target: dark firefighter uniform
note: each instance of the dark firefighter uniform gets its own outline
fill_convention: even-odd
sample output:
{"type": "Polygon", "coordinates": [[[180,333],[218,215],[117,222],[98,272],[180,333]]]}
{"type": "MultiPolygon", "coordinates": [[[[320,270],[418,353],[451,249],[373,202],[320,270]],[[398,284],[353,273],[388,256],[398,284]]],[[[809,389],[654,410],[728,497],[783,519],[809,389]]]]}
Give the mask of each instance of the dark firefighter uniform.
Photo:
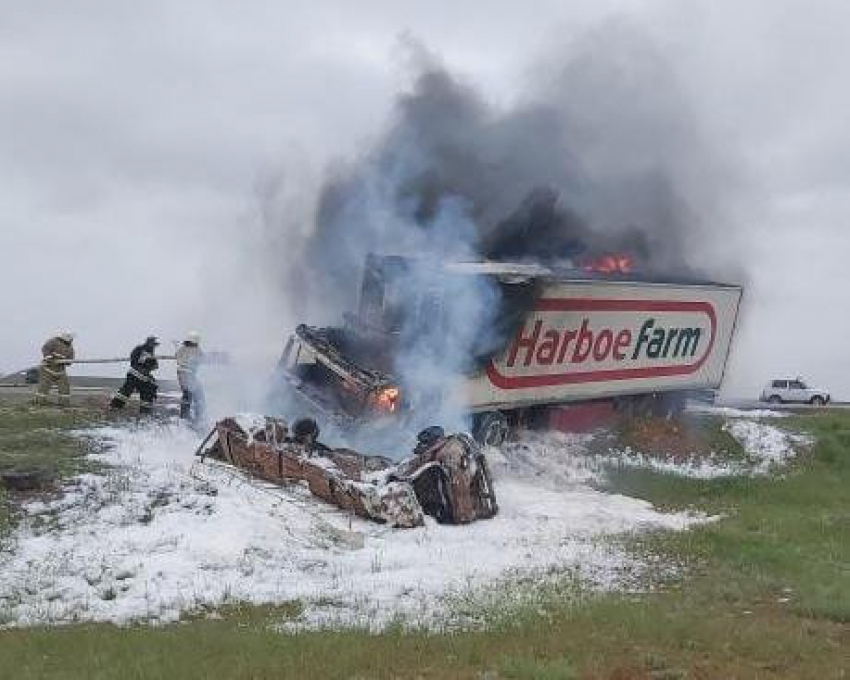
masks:
{"type": "Polygon", "coordinates": [[[140,399],[140,414],[150,414],[157,394],[157,382],[152,374],[159,366],[155,354],[155,349],[159,344],[157,338],[149,336],[144,343],[134,348],[130,357],[130,366],[123,384],[110,403],[110,407],[114,409],[120,409],[125,406],[134,392],[138,392],[140,399]]]}
{"type": "Polygon", "coordinates": [[[42,347],[42,361],[39,371],[39,381],[36,396],[36,403],[46,403],[48,395],[53,385],[56,385],[59,396],[59,405],[66,405],[70,404],[70,387],[66,361],[74,360],[73,337],[72,333],[62,333],[57,336],[48,340],[42,347]]]}

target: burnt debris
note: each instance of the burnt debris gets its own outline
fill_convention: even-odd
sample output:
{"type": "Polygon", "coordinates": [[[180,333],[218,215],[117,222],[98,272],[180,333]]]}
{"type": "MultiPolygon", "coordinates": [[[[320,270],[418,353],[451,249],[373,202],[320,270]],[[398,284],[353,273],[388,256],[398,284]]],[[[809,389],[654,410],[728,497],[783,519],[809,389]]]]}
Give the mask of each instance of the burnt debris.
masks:
{"type": "Polygon", "coordinates": [[[462,434],[446,435],[441,428],[430,428],[423,433],[412,456],[397,464],[384,457],[364,455],[348,449],[330,449],[318,441],[318,426],[309,428],[302,422],[292,432],[282,419],[267,417],[260,423],[240,424],[235,418],[226,418],[218,422],[199,452],[201,459],[211,458],[232,466],[260,479],[282,485],[303,481],[315,496],[359,517],[401,528],[421,526],[427,513],[441,523],[461,524],[492,517],[499,511],[490,472],[483,452],[471,438],[462,434]]]}

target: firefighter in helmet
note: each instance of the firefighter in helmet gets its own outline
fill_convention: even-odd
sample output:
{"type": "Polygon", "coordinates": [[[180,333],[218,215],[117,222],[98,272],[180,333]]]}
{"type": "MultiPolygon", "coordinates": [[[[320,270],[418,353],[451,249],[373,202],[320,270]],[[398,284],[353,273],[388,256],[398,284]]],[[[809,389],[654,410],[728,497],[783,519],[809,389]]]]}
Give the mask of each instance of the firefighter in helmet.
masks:
{"type": "Polygon", "coordinates": [[[73,333],[67,332],[62,332],[46,341],[42,348],[42,362],[39,369],[39,380],[36,395],[36,403],[45,404],[52,387],[56,384],[58,395],[59,406],[66,406],[70,404],[70,386],[67,371],[68,363],[74,360],[73,333]]]}
{"type": "Polygon", "coordinates": [[[149,336],[144,342],[133,349],[130,356],[130,366],[123,384],[113,398],[110,404],[110,409],[122,409],[127,403],[134,392],[138,392],[140,399],[140,415],[147,415],[151,413],[156,399],[158,386],[152,372],[159,368],[154,349],[160,344],[156,336],[149,336]]]}

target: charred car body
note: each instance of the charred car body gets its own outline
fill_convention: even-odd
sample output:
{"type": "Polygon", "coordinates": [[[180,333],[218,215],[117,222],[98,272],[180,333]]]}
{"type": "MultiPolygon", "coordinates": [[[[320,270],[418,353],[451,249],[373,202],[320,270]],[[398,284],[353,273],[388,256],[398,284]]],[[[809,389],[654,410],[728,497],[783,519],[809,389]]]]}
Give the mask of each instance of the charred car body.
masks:
{"type": "Polygon", "coordinates": [[[485,456],[475,441],[463,434],[446,435],[440,427],[432,427],[421,432],[414,454],[398,463],[382,456],[364,455],[348,449],[332,449],[318,442],[318,427],[312,419],[303,419],[296,422],[291,433],[284,420],[266,417],[260,422],[245,423],[233,418],[226,418],[218,422],[198,452],[202,460],[210,458],[237,468],[251,476],[280,485],[303,482],[314,496],[360,517],[399,528],[421,527],[427,514],[442,524],[463,524],[496,516],[498,509],[493,484],[485,456]]]}
{"type": "Polygon", "coordinates": [[[742,294],[741,287],[698,280],[651,278],[619,271],[496,262],[437,263],[393,256],[369,256],[366,261],[357,313],[345,315],[343,326],[326,328],[299,325],[286,344],[280,364],[281,376],[319,411],[352,424],[410,418],[412,414],[432,412],[446,403],[471,417],[477,440],[490,444],[500,444],[511,424],[540,418],[553,408],[577,402],[608,402],[618,409],[669,414],[688,394],[718,388],[722,382],[742,294]],[[420,381],[421,367],[448,365],[453,374],[452,380],[420,381]],[[472,289],[478,305],[472,314],[456,300],[472,289]],[[467,322],[471,328],[450,352],[447,346],[467,322]],[[416,372],[407,369],[416,361],[421,365],[416,372]]]}

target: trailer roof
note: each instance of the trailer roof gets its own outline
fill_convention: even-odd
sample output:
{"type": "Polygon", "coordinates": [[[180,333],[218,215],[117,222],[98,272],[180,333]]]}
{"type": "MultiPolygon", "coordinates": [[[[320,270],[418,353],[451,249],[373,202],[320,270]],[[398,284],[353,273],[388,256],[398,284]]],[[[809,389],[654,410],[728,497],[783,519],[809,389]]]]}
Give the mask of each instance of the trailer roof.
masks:
{"type": "Polygon", "coordinates": [[[380,254],[370,253],[365,260],[367,269],[373,268],[401,270],[416,266],[461,274],[494,276],[505,283],[516,284],[531,280],[568,281],[596,281],[629,282],[651,284],[697,285],[741,289],[742,285],[719,282],[692,276],[672,275],[654,272],[604,273],[582,268],[567,260],[558,265],[545,265],[540,263],[479,260],[457,261],[445,261],[427,257],[380,254]]]}
{"type": "Polygon", "coordinates": [[[483,261],[468,261],[443,263],[442,267],[451,272],[494,276],[507,283],[518,283],[525,279],[539,279],[557,281],[606,281],[669,284],[700,285],[719,287],[740,288],[740,285],[723,283],[696,277],[667,275],[655,273],[636,272],[622,273],[605,273],[593,271],[567,264],[558,266],[548,266],[536,263],[522,263],[483,261]]]}

